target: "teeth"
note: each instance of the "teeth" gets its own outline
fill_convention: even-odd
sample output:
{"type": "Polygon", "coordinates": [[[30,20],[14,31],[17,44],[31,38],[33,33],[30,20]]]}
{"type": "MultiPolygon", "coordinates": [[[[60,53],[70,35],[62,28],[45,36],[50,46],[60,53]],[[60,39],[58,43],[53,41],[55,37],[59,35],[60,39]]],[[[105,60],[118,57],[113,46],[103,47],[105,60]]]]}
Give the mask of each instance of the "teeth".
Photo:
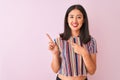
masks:
{"type": "Polygon", "coordinates": [[[79,24],[72,24],[73,26],[77,26],[79,24]]]}

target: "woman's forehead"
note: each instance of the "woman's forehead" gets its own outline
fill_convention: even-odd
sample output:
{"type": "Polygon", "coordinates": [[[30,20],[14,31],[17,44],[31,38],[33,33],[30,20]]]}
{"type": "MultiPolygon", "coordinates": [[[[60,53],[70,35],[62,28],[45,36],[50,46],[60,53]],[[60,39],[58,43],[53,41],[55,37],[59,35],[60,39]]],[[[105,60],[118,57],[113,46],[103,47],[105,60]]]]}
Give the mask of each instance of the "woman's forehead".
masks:
{"type": "Polygon", "coordinates": [[[74,10],[71,10],[69,14],[70,16],[75,15],[81,15],[79,16],[83,15],[81,11],[77,9],[72,9],[74,10]]]}

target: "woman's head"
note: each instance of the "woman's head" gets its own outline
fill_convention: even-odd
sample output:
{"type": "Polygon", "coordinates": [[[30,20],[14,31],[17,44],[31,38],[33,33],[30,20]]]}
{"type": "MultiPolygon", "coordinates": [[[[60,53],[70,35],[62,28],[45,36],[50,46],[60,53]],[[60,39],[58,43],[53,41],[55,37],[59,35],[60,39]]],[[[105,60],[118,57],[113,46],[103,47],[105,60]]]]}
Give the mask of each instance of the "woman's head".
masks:
{"type": "Polygon", "coordinates": [[[74,9],[70,11],[67,18],[67,23],[65,24],[68,24],[68,28],[69,26],[71,33],[72,31],[72,36],[78,36],[80,33],[80,28],[81,28],[84,21],[83,13],[79,10],[78,9],[74,9]],[[73,34],[74,33],[76,34],[73,34]]]}
{"type": "Polygon", "coordinates": [[[61,36],[64,40],[68,40],[70,37],[71,35],[72,37],[72,31],[78,31],[79,33],[79,35],[83,43],[89,42],[88,41],[89,37],[90,38],[88,26],[88,21],[87,14],[85,10],[81,5],[77,4],[78,5],[74,5],[70,6],[66,12],[64,22],[64,32],[65,33],[61,34],[61,36]]]}

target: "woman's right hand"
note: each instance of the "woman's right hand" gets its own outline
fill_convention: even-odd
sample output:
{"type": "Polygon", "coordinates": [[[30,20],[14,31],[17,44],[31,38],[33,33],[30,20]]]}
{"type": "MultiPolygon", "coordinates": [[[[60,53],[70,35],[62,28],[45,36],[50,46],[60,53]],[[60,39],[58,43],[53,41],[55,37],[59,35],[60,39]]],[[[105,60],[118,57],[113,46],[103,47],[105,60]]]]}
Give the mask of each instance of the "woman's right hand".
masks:
{"type": "Polygon", "coordinates": [[[48,48],[53,54],[54,55],[59,55],[59,51],[58,46],[57,46],[49,35],[50,34],[46,34],[49,40],[48,48]]]}

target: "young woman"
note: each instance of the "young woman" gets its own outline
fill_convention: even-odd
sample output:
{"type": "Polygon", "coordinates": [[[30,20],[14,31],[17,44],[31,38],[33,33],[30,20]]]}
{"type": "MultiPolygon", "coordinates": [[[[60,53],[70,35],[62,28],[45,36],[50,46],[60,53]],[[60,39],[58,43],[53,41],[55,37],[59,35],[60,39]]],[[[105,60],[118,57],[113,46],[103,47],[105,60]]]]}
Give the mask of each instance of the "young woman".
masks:
{"type": "Polygon", "coordinates": [[[53,42],[51,38],[47,33],[48,38],[50,39],[49,46],[48,46],[50,51],[51,51],[53,56],[51,64],[51,67],[54,72],[57,73],[57,77],[56,80],[88,80],[87,77],[88,72],[91,75],[95,73],[96,69],[96,57],[97,49],[96,40],[89,34],[88,21],[87,14],[84,8],[80,5],[73,5],[69,7],[66,13],[64,23],[64,32],[59,35],[53,42]]]}

